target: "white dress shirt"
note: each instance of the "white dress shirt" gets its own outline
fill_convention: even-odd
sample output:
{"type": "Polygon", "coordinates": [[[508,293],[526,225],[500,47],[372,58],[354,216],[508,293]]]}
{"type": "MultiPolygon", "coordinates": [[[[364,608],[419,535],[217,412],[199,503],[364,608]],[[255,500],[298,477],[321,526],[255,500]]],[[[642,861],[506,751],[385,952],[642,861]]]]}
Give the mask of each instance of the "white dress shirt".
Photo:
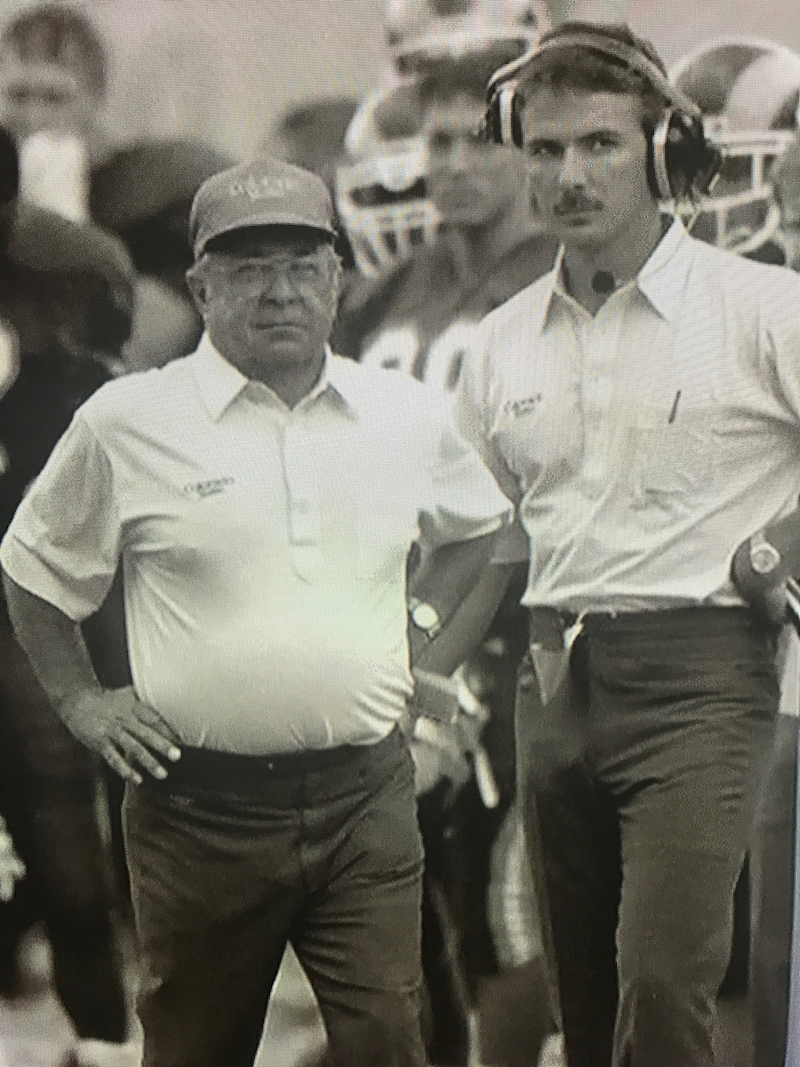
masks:
{"type": "Polygon", "coordinates": [[[83,406],[20,507],[0,549],[2,565],[16,582],[80,621],[101,605],[121,557],[131,662],[136,692],[171,724],[185,743],[247,753],[276,753],[374,741],[390,731],[412,691],[406,637],[405,559],[417,535],[431,546],[493,532],[510,515],[510,507],[476,454],[454,430],[443,400],[401,374],[367,369],[329,353],[318,386],[292,410],[265,386],[246,379],[204,339],[194,354],[156,369],[108,383],[83,406]]]}
{"type": "Polygon", "coordinates": [[[800,277],[787,269],[754,263],[692,239],[676,220],[635,279],[612,294],[593,317],[563,290],[560,266],[486,317],[462,372],[457,403],[458,421],[518,508],[518,519],[497,558],[530,558],[529,583],[522,602],[579,610],[642,610],[702,603],[742,603],[728,578],[733,551],[746,537],[796,507],[800,490],[800,277]]]}

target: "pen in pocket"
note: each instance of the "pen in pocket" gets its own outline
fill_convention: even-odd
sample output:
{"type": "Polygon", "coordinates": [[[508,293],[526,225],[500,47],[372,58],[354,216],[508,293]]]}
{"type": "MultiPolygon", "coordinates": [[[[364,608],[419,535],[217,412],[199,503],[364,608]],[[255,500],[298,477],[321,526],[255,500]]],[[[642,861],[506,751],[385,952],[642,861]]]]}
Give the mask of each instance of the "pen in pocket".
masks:
{"type": "Polygon", "coordinates": [[[678,406],[681,396],[681,390],[679,389],[676,393],[670,413],[668,419],[668,424],[673,424],[677,413],[678,406]]]}

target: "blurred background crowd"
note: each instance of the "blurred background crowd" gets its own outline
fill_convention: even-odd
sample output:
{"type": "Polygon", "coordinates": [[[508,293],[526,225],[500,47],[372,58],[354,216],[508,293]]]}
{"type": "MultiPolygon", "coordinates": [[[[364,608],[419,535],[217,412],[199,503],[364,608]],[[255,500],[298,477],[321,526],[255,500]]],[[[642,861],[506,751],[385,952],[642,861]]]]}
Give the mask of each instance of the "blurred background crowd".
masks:
{"type": "MultiPolygon", "coordinates": [[[[435,387],[451,388],[478,318],[550,269],[556,248],[538,231],[520,156],[506,148],[493,157],[474,143],[490,72],[533,45],[544,29],[567,17],[625,21],[656,44],[680,87],[699,104],[726,160],[710,198],[687,209],[695,235],[748,256],[800,269],[800,10],[793,0],[282,0],[0,0],[0,534],[78,405],[108,378],[162,364],[194,349],[201,327],[183,279],[192,259],[185,232],[192,197],[202,180],[234,161],[269,152],[317,171],[332,188],[341,222],[339,249],[349,273],[334,339],[341,354],[414,374],[435,387]]],[[[74,742],[49,708],[14,641],[0,605],[0,855],[0,1066],[21,1067],[137,1063],[136,1029],[132,1014],[136,963],[118,821],[120,786],[74,742]]],[[[512,1066],[558,1063],[555,1015],[544,991],[536,902],[526,874],[514,802],[513,674],[527,638],[513,582],[487,639],[447,692],[460,709],[447,725],[423,720],[415,740],[421,820],[428,859],[424,930],[428,1041],[432,1064],[512,1066]]],[[[724,1063],[780,1067],[787,1034],[797,736],[797,689],[787,683],[782,724],[753,851],[736,895],[736,932],[725,986],[721,1054],[724,1063]]],[[[316,1064],[324,1039],[299,967],[289,958],[271,1008],[259,1063],[264,1067],[316,1064]]],[[[86,625],[100,681],[125,685],[128,672],[119,581],[100,615],[86,625]]]]}

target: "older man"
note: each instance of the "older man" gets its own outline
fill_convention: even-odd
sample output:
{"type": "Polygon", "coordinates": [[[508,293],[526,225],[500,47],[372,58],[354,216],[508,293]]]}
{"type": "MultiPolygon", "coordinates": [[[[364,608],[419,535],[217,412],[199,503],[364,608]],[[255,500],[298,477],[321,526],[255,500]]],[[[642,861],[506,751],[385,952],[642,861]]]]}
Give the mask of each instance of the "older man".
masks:
{"type": "Polygon", "coordinates": [[[19,511],[1,548],[9,603],[23,644],[55,706],[74,733],[128,779],[126,837],[144,969],[140,998],[147,1067],[242,1067],[253,1062],[267,1001],[286,942],[291,940],[317,994],[328,1033],[330,1064],[424,1064],[418,1016],[421,849],[415,809],[412,762],[400,727],[411,692],[404,561],[418,535],[426,556],[413,592],[420,664],[437,668],[436,637],[483,565],[507,506],[493,479],[451,427],[440,402],[411,380],[336,358],[327,347],[340,285],[329,196],[321,180],[297,167],[261,160],[209,178],[195,198],[190,226],[196,260],[189,279],[207,329],[197,352],[168,366],[112,383],[84,405],[19,511]],[[133,687],[104,691],[94,678],[74,624],[100,603],[120,559],[124,566],[133,687]]]}

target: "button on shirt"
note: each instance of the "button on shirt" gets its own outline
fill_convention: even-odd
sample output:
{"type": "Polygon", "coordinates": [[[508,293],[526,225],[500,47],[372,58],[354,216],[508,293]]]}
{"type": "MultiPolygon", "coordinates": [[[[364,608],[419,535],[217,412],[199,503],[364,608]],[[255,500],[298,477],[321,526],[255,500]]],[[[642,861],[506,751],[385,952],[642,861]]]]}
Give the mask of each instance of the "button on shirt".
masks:
{"type": "Polygon", "coordinates": [[[499,559],[530,558],[529,583],[522,602],[580,610],[643,610],[708,602],[723,605],[741,602],[728,577],[733,551],[747,536],[796,507],[800,485],[800,277],[785,269],[754,263],[696,241],[675,221],[635,280],[611,294],[594,318],[563,290],[561,266],[485,318],[463,371],[457,403],[459,423],[518,507],[518,521],[498,548],[499,559]]]}
{"type": "Polygon", "coordinates": [[[405,560],[411,541],[418,536],[431,546],[493,532],[509,515],[510,507],[476,454],[453,429],[443,402],[431,391],[397,374],[362,367],[328,353],[323,375],[312,392],[291,410],[266,386],[247,380],[204,339],[195,353],[164,367],[111,382],[82,406],[16,515],[0,549],[0,560],[13,579],[78,621],[92,613],[104,599],[121,556],[123,563],[131,664],[139,698],[158,710],[187,744],[248,753],[276,753],[374,741],[388,733],[401,714],[411,689],[406,639],[405,560]]]}

